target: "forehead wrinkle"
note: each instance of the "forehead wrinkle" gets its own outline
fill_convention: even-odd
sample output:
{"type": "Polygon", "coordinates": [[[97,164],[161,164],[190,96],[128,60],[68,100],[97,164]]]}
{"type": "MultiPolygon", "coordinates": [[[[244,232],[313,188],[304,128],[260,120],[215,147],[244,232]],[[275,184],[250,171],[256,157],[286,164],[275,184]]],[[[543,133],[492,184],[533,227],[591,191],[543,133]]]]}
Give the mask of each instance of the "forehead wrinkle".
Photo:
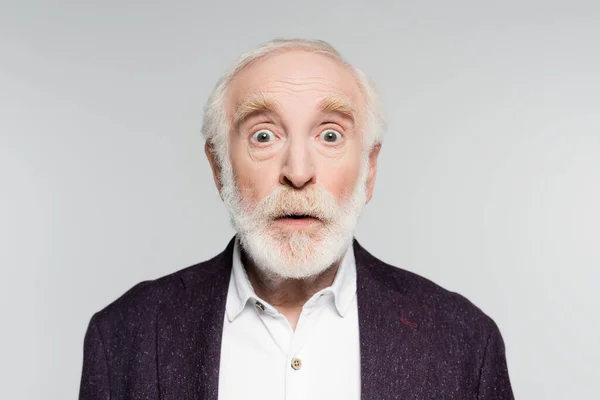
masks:
{"type": "Polygon", "coordinates": [[[278,79],[273,79],[271,82],[275,83],[280,82],[286,84],[297,86],[311,84],[315,84],[324,85],[330,87],[339,86],[340,82],[336,80],[323,76],[308,76],[306,77],[282,77],[278,79]]]}
{"type": "Polygon", "coordinates": [[[266,85],[270,90],[290,95],[309,92],[312,91],[322,93],[324,97],[319,104],[321,111],[338,113],[351,119],[356,126],[359,113],[357,108],[353,104],[356,100],[357,95],[362,100],[363,94],[359,87],[355,87],[357,82],[353,81],[354,84],[352,88],[342,88],[339,83],[331,79],[324,77],[315,77],[313,78],[302,79],[309,82],[298,83],[291,80],[279,80],[270,82],[266,85]],[[306,86],[305,88],[295,87],[293,86],[306,86]],[[321,82],[313,82],[315,81],[323,81],[321,82]]]}
{"type": "Polygon", "coordinates": [[[357,108],[353,106],[351,99],[357,94],[353,88],[342,88],[340,83],[326,77],[316,76],[317,77],[276,79],[264,83],[261,88],[257,88],[244,97],[234,105],[232,126],[237,130],[242,123],[253,115],[270,113],[279,114],[283,105],[276,99],[279,94],[292,96],[312,92],[318,93],[320,98],[317,105],[316,110],[322,113],[335,113],[351,120],[353,126],[357,126],[358,114],[357,108]],[[347,94],[348,89],[352,90],[347,94]]]}
{"type": "Polygon", "coordinates": [[[279,80],[268,82],[264,87],[272,90],[277,89],[289,92],[305,92],[310,91],[327,92],[331,92],[343,94],[345,92],[340,87],[340,85],[333,81],[328,79],[323,79],[328,82],[320,82],[313,80],[307,80],[303,82],[295,82],[287,80],[279,80]]]}

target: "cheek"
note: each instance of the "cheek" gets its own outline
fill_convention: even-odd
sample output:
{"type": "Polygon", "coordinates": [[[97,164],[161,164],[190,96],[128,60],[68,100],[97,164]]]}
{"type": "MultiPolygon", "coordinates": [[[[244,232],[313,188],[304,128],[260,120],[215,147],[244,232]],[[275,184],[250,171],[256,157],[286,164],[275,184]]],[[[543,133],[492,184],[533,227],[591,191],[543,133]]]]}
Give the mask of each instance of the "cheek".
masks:
{"type": "Polygon", "coordinates": [[[272,192],[278,184],[278,169],[274,162],[264,161],[258,162],[250,157],[246,151],[242,150],[233,146],[230,153],[233,172],[236,185],[243,199],[253,205],[257,204],[272,192]]]}
{"type": "Polygon", "coordinates": [[[354,189],[357,183],[359,177],[362,159],[362,145],[360,141],[349,141],[342,156],[334,159],[325,157],[320,157],[318,163],[318,174],[317,179],[324,188],[337,198],[340,202],[346,200],[348,196],[352,195],[354,189]]]}
{"type": "Polygon", "coordinates": [[[329,192],[341,201],[347,197],[345,196],[351,195],[358,179],[360,168],[360,161],[348,161],[348,162],[325,165],[322,166],[320,173],[322,186],[329,192]]]}

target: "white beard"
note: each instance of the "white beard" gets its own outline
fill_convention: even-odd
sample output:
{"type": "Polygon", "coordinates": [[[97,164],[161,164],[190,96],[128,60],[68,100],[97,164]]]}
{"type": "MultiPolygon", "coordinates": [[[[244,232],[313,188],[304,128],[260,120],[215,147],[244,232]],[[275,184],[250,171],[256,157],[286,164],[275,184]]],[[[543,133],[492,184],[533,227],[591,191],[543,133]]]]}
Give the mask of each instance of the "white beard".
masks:
{"type": "Polygon", "coordinates": [[[315,186],[298,190],[285,186],[280,186],[255,206],[249,206],[237,188],[229,160],[221,163],[222,196],[230,214],[231,221],[238,234],[242,247],[257,267],[269,280],[288,279],[303,279],[317,276],[338,261],[352,243],[355,226],[366,201],[366,182],[368,171],[368,159],[364,157],[357,182],[352,192],[347,194],[341,204],[326,190],[315,186]],[[316,228],[298,229],[280,229],[273,226],[275,218],[292,213],[305,214],[317,217],[320,221],[316,228]]]}

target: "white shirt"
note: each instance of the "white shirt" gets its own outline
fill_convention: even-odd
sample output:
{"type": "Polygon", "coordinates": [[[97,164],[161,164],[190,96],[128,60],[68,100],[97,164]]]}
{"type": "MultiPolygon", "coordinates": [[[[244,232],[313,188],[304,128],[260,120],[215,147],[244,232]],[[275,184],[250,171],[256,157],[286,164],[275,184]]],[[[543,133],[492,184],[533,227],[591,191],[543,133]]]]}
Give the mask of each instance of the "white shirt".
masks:
{"type": "Polygon", "coordinates": [[[219,380],[219,400],[257,399],[266,400],[335,399],[360,400],[360,358],[358,316],[356,292],[356,268],[352,246],[346,251],[332,285],[318,292],[304,304],[295,332],[286,318],[267,302],[257,297],[252,288],[241,261],[239,244],[237,239],[234,247],[232,271],[228,292],[222,340],[219,380]]]}

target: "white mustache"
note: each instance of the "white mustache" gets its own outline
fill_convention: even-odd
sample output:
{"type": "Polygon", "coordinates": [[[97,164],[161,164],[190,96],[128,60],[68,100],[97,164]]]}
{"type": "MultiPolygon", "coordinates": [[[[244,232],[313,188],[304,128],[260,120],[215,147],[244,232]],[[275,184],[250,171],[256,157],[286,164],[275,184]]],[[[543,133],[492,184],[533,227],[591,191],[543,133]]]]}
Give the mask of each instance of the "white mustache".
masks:
{"type": "Polygon", "coordinates": [[[260,217],[267,219],[275,219],[292,215],[303,215],[313,217],[326,222],[339,218],[340,206],[333,195],[321,188],[315,186],[299,190],[283,186],[277,188],[267,197],[258,203],[254,211],[260,215],[260,217]]]}

